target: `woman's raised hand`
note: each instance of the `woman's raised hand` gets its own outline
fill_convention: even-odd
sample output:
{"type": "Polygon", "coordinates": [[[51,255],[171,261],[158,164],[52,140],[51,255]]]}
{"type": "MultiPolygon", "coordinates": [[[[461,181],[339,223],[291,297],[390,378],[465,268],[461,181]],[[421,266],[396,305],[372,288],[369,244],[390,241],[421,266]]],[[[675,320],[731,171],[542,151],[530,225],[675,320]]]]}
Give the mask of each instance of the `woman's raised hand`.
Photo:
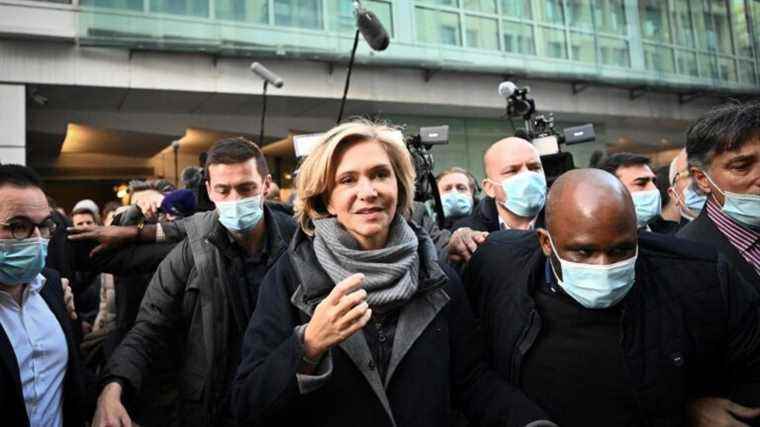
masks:
{"type": "Polygon", "coordinates": [[[350,276],[336,285],[327,297],[317,305],[313,315],[304,332],[304,340],[305,354],[309,359],[316,360],[325,352],[335,345],[347,339],[366,325],[372,315],[372,311],[366,302],[367,292],[360,288],[364,278],[364,274],[358,273],[350,276]]]}

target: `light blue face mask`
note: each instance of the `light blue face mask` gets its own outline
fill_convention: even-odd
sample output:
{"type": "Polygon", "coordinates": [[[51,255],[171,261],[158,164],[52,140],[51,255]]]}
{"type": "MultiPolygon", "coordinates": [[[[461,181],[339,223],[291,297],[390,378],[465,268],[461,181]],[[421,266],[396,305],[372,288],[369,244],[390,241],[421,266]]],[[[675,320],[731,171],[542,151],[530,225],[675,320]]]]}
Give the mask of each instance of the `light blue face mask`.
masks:
{"type": "Polygon", "coordinates": [[[263,209],[261,196],[256,196],[233,201],[214,202],[216,206],[219,216],[219,222],[230,231],[237,232],[244,232],[253,229],[263,217],[263,209]]]}
{"type": "Polygon", "coordinates": [[[712,184],[724,197],[724,203],[722,207],[722,211],[735,220],[740,223],[755,230],[760,228],[760,195],[725,192],[716,185],[709,175],[706,172],[705,175],[712,184]]]}
{"type": "Polygon", "coordinates": [[[650,190],[635,192],[631,194],[633,199],[637,218],[637,224],[638,228],[644,227],[661,214],[661,197],[658,189],[653,190],[650,190]]]}
{"type": "Polygon", "coordinates": [[[447,218],[454,217],[458,217],[468,215],[471,213],[473,202],[471,196],[455,191],[449,192],[441,195],[441,200],[443,207],[444,216],[447,218]]]}
{"type": "Polygon", "coordinates": [[[568,261],[561,259],[550,236],[550,241],[553,253],[560,263],[562,274],[562,280],[558,276],[553,263],[550,263],[554,274],[559,284],[566,293],[583,306],[590,309],[596,309],[607,308],[614,305],[623,299],[631,289],[635,281],[635,265],[638,253],[638,247],[633,257],[613,264],[605,265],[598,265],[578,263],[568,261]]]}
{"type": "Polygon", "coordinates": [[[506,201],[502,203],[505,208],[518,216],[531,218],[536,216],[544,206],[546,198],[547,186],[546,180],[544,174],[530,171],[526,171],[506,179],[501,182],[501,186],[506,196],[506,201]]]}
{"type": "Polygon", "coordinates": [[[701,212],[707,200],[707,196],[694,188],[694,183],[686,186],[683,193],[684,198],[683,203],[688,212],[681,212],[682,216],[685,216],[687,219],[692,220],[701,212]]]}
{"type": "Polygon", "coordinates": [[[21,240],[9,239],[0,240],[0,283],[7,285],[19,285],[31,282],[44,269],[47,255],[48,239],[35,237],[21,240]]]}

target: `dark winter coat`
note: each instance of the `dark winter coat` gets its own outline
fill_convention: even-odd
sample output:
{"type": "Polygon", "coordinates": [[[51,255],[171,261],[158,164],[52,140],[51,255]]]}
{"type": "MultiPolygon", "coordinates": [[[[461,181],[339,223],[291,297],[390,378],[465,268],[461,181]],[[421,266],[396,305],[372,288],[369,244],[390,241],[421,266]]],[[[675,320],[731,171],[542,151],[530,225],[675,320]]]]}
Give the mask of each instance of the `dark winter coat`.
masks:
{"type": "MultiPolygon", "coordinates": [[[[678,426],[684,424],[685,407],[691,399],[703,396],[723,396],[748,406],[760,406],[760,309],[757,292],[733,272],[727,263],[710,248],[672,237],[643,232],[639,239],[639,253],[636,265],[636,283],[622,301],[623,313],[620,325],[620,340],[625,357],[624,364],[633,384],[640,417],[647,426],[678,426]]],[[[492,366],[513,385],[521,387],[522,363],[541,331],[542,322],[533,298],[534,290],[544,279],[546,258],[541,251],[535,232],[503,231],[489,236],[470,261],[464,277],[471,301],[485,331],[488,357],[492,366]]]]}
{"type": "MultiPolygon", "coordinates": [[[[104,376],[104,382],[118,381],[126,385],[127,394],[139,390],[153,362],[166,348],[171,337],[179,337],[181,341],[179,375],[178,381],[181,401],[180,420],[183,426],[211,426],[220,421],[216,416],[224,411],[223,405],[229,392],[228,373],[236,367],[228,365],[229,353],[239,350],[227,348],[231,330],[239,322],[233,317],[242,311],[235,308],[240,302],[231,297],[230,280],[226,276],[225,265],[219,249],[220,239],[228,238],[214,210],[197,214],[183,221],[187,238],[177,245],[160,265],[145,294],[135,324],[109,361],[104,376]]],[[[284,252],[295,228],[292,218],[264,207],[264,215],[271,244],[268,264],[273,265],[284,252]]],[[[247,324],[247,319],[242,319],[242,324],[247,324]]]]}
{"type": "MultiPolygon", "coordinates": [[[[85,380],[81,365],[78,347],[73,337],[73,323],[69,319],[64,302],[64,296],[60,276],[57,271],[50,269],[45,269],[42,273],[47,280],[39,293],[57,319],[65,335],[68,351],[68,361],[63,384],[63,427],[81,427],[85,421],[92,415],[94,407],[94,396],[86,396],[85,391],[85,380]]],[[[2,408],[0,425],[18,427],[29,426],[29,422],[23,396],[18,363],[5,330],[0,326],[0,408],[2,408]]]]}
{"type": "MultiPolygon", "coordinates": [[[[335,285],[318,263],[309,237],[299,231],[286,254],[269,273],[261,287],[257,309],[245,335],[241,361],[233,387],[233,407],[242,425],[273,426],[394,426],[436,427],[450,425],[452,408],[458,408],[482,425],[523,426],[546,415],[519,391],[498,380],[493,372],[486,369],[482,357],[482,340],[476,328],[464,292],[458,279],[421,251],[419,290],[401,310],[398,318],[391,356],[385,379],[380,377],[363,331],[359,332],[330,350],[322,362],[331,364],[331,373],[318,388],[312,390],[300,389],[297,374],[304,350],[295,328],[308,323],[318,303],[323,300],[335,285]]],[[[428,238],[418,227],[413,226],[420,238],[428,238]]]]}

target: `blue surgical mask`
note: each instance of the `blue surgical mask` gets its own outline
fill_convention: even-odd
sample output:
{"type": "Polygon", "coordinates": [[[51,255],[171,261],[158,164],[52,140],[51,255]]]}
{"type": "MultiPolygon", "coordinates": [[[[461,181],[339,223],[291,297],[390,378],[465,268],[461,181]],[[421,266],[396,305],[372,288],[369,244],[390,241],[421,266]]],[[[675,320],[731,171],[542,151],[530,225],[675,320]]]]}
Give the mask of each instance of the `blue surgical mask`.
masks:
{"type": "Polygon", "coordinates": [[[19,285],[31,282],[44,269],[47,255],[48,239],[36,237],[20,240],[10,239],[0,240],[0,283],[7,285],[19,285]]]}
{"type": "Polygon", "coordinates": [[[725,192],[716,185],[709,175],[706,172],[705,175],[712,184],[724,197],[724,203],[722,207],[722,211],[738,222],[753,229],[760,229],[760,195],[725,192]]]}
{"type": "Polygon", "coordinates": [[[658,189],[635,192],[631,194],[633,199],[637,218],[637,224],[638,228],[644,227],[661,214],[661,197],[658,189]]]}
{"type": "Polygon", "coordinates": [[[531,218],[536,216],[544,206],[546,198],[547,186],[546,180],[544,174],[530,171],[526,171],[513,176],[502,181],[501,186],[506,196],[506,201],[502,203],[505,208],[518,216],[531,218]]]}
{"type": "Polygon", "coordinates": [[[261,195],[233,201],[229,201],[215,202],[216,207],[219,215],[219,222],[230,231],[237,232],[244,232],[253,229],[263,217],[263,209],[261,195]]]}
{"type": "Polygon", "coordinates": [[[583,306],[590,309],[598,309],[607,308],[614,305],[623,299],[631,289],[635,281],[635,268],[638,252],[638,247],[633,257],[624,260],[613,264],[605,265],[586,264],[567,261],[560,258],[553,242],[550,236],[550,241],[554,255],[560,262],[562,274],[562,280],[557,274],[553,263],[550,263],[558,283],[566,293],[583,306]]]}
{"type": "Polygon", "coordinates": [[[444,216],[447,218],[454,217],[459,217],[469,215],[472,209],[473,202],[471,196],[455,191],[449,192],[441,195],[441,200],[443,207],[444,216]]]}
{"type": "Polygon", "coordinates": [[[693,214],[699,214],[703,208],[707,200],[707,196],[694,188],[694,184],[690,184],[685,187],[683,194],[684,199],[683,203],[688,212],[681,212],[683,217],[684,216],[692,221],[694,219],[693,214]]]}

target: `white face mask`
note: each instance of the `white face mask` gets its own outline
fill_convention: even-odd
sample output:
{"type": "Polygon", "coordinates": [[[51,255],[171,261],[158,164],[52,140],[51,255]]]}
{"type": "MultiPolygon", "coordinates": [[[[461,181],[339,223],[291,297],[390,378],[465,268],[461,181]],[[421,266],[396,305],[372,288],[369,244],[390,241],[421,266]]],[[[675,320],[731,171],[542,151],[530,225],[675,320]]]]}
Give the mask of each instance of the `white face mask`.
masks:
{"type": "Polygon", "coordinates": [[[635,192],[631,194],[634,203],[637,219],[637,225],[639,228],[644,227],[661,214],[661,197],[658,189],[635,192]]]}
{"type": "Polygon", "coordinates": [[[550,235],[550,242],[554,256],[560,261],[562,275],[562,279],[557,275],[553,263],[550,263],[553,271],[558,282],[564,291],[584,307],[592,309],[608,308],[622,300],[631,289],[635,281],[635,266],[638,254],[638,246],[633,257],[608,265],[600,265],[571,262],[560,258],[550,235]]]}
{"type": "Polygon", "coordinates": [[[724,197],[724,203],[721,210],[736,221],[750,228],[755,229],[760,228],[760,195],[725,192],[718,186],[705,171],[704,174],[710,182],[724,197]]]}

